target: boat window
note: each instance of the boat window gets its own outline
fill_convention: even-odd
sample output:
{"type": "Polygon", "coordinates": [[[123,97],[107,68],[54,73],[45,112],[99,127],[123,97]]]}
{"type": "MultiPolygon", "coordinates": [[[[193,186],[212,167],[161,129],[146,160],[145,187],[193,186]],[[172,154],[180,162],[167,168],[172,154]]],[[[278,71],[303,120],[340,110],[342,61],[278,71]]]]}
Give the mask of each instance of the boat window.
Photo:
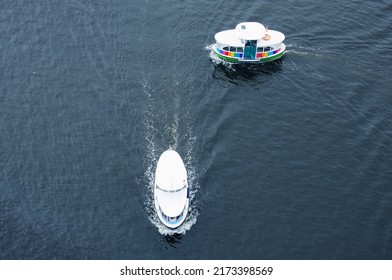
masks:
{"type": "Polygon", "coordinates": [[[245,30],[246,28],[246,26],[245,25],[241,25],[241,29],[245,30]]]}
{"type": "Polygon", "coordinates": [[[170,193],[174,193],[179,192],[186,188],[188,186],[186,185],[179,189],[175,190],[166,190],[161,188],[157,185],[156,184],[156,188],[161,191],[163,192],[170,193]]]}
{"type": "Polygon", "coordinates": [[[228,48],[227,46],[223,48],[223,50],[228,51],[229,51],[229,46],[228,48]]]}
{"type": "Polygon", "coordinates": [[[230,51],[232,52],[236,52],[236,47],[230,47],[230,51]]]}
{"type": "Polygon", "coordinates": [[[243,52],[243,48],[242,47],[238,47],[237,50],[237,52],[243,52]]]}
{"type": "Polygon", "coordinates": [[[258,47],[257,50],[257,52],[263,52],[263,47],[258,47]]]}
{"type": "Polygon", "coordinates": [[[264,50],[264,52],[270,51],[271,49],[271,47],[265,47],[264,50]]]}
{"type": "Polygon", "coordinates": [[[165,215],[160,206],[159,207],[159,211],[164,219],[165,219],[170,222],[175,222],[181,219],[184,213],[185,207],[184,208],[181,213],[181,214],[176,217],[172,217],[165,215]]]}

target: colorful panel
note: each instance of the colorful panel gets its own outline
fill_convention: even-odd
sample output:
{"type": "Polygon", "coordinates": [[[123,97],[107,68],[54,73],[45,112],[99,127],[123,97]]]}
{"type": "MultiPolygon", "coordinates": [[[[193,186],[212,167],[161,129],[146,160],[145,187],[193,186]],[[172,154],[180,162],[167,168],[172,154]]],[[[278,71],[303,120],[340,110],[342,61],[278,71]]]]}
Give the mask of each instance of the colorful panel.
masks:
{"type": "Polygon", "coordinates": [[[227,56],[237,58],[242,58],[243,54],[241,53],[232,52],[219,49],[220,48],[216,48],[216,51],[221,54],[227,56]]]}
{"type": "Polygon", "coordinates": [[[274,55],[280,51],[280,47],[279,49],[267,52],[265,52],[257,53],[256,56],[258,58],[263,58],[274,55]]]}

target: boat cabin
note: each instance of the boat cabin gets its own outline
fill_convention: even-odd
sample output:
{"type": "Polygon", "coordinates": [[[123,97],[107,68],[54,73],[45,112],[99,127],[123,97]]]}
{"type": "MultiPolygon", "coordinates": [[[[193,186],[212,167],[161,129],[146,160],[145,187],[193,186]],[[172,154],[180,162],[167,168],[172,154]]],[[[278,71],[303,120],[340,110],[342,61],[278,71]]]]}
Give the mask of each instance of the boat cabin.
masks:
{"type": "Polygon", "coordinates": [[[266,59],[271,60],[279,58],[275,55],[280,54],[279,57],[282,55],[286,45],[282,43],[285,37],[283,33],[273,30],[269,30],[259,23],[255,22],[245,22],[237,25],[235,29],[218,32],[215,36],[216,44],[215,43],[214,51],[222,58],[229,61],[262,61],[266,59]]]}

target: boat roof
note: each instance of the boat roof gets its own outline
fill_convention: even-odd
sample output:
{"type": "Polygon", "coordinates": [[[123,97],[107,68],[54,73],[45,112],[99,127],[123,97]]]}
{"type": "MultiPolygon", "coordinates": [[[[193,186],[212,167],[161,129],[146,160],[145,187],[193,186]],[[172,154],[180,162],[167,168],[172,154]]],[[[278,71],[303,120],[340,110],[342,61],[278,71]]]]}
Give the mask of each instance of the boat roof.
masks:
{"type": "Polygon", "coordinates": [[[215,40],[220,43],[228,45],[235,47],[240,47],[244,45],[241,41],[241,39],[239,38],[237,33],[236,30],[232,29],[233,30],[229,30],[218,32],[215,36],[215,40]]]}
{"type": "Polygon", "coordinates": [[[156,198],[161,209],[163,213],[167,216],[172,217],[176,217],[182,213],[186,204],[187,198],[187,192],[188,192],[187,188],[185,188],[181,190],[182,191],[172,193],[164,192],[160,190],[159,190],[155,192],[156,198]]]}
{"type": "Polygon", "coordinates": [[[255,22],[244,22],[238,24],[235,29],[227,30],[216,33],[215,40],[219,43],[235,47],[241,47],[245,45],[240,40],[258,40],[258,46],[267,46],[277,44],[281,42],[285,39],[285,35],[279,31],[271,30],[267,30],[262,24],[255,22]],[[269,40],[262,40],[262,37],[267,34],[271,37],[269,40]]]}
{"type": "Polygon", "coordinates": [[[271,46],[283,42],[285,38],[285,35],[282,33],[278,31],[273,30],[269,30],[265,33],[267,34],[271,37],[270,38],[269,40],[259,40],[257,46],[260,47],[267,46],[271,46]]]}
{"type": "Polygon", "coordinates": [[[173,150],[167,150],[161,155],[158,161],[156,171],[155,182],[163,191],[167,191],[171,192],[180,190],[187,185],[187,173],[183,162],[181,158],[178,153],[173,150]]]}
{"type": "Polygon", "coordinates": [[[240,39],[249,40],[257,40],[264,36],[266,29],[263,25],[257,22],[244,22],[237,24],[237,25],[235,29],[237,31],[237,35],[240,39]]]}

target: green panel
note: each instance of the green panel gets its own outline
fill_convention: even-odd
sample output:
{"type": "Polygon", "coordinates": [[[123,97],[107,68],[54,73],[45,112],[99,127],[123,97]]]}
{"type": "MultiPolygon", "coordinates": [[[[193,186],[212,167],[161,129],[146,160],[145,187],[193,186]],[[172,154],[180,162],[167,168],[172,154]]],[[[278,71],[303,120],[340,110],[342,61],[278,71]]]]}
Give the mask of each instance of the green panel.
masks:
{"type": "Polygon", "coordinates": [[[229,57],[224,56],[215,52],[218,56],[219,57],[224,60],[230,62],[238,62],[238,59],[237,58],[229,57]]]}

